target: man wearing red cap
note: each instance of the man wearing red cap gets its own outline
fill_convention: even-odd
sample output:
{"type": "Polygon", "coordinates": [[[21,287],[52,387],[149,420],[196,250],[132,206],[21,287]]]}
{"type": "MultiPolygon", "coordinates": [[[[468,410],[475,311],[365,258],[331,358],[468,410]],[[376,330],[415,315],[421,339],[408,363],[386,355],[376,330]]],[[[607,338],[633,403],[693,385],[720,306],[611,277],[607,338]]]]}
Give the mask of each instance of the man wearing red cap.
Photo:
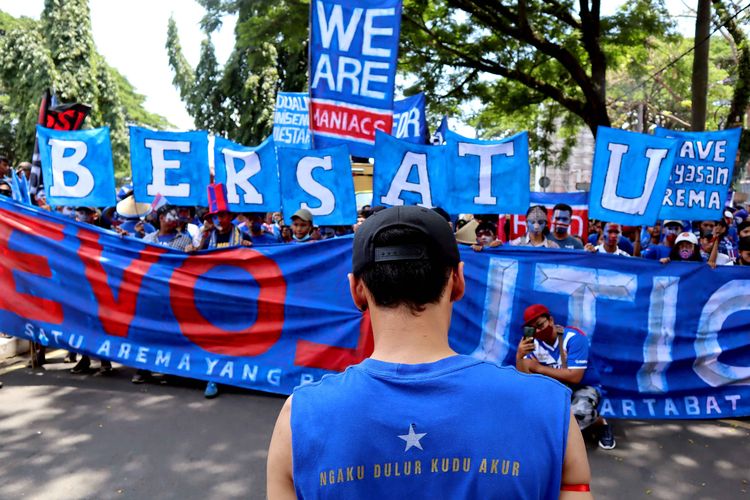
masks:
{"type": "Polygon", "coordinates": [[[593,366],[588,366],[589,345],[588,340],[583,332],[577,328],[560,326],[555,324],[548,308],[542,304],[533,304],[524,310],[524,328],[533,328],[533,336],[524,335],[518,347],[516,358],[516,368],[521,372],[538,374],[547,376],[565,384],[572,389],[571,409],[581,430],[593,425],[600,427],[599,446],[604,449],[613,449],[616,445],[611,426],[598,413],[597,408],[600,397],[598,374],[593,366]]]}

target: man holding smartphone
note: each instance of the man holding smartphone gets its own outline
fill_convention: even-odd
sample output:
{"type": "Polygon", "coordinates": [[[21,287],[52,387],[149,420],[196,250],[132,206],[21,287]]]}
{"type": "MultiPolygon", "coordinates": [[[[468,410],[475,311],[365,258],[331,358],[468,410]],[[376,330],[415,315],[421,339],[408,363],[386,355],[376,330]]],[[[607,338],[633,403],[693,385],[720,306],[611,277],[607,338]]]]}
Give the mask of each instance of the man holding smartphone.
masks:
{"type": "Polygon", "coordinates": [[[563,383],[572,389],[571,408],[581,430],[594,426],[599,428],[599,446],[604,449],[613,449],[617,445],[611,426],[598,414],[597,407],[600,399],[599,378],[596,369],[588,364],[589,344],[585,334],[577,328],[560,326],[555,324],[548,308],[542,304],[534,304],[524,310],[524,333],[517,350],[516,359],[516,367],[520,372],[542,374],[563,383]]]}

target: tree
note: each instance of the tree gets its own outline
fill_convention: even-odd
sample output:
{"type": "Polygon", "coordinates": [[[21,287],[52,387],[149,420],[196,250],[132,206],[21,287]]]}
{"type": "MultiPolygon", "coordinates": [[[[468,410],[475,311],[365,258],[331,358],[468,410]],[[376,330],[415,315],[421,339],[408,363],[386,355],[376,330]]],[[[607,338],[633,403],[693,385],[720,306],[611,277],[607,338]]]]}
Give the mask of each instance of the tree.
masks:
{"type": "Polygon", "coordinates": [[[262,0],[198,0],[208,11],[201,24],[205,34],[199,64],[193,70],[183,56],[175,22],[171,18],[168,27],[167,53],[175,76],[173,81],[197,126],[244,144],[256,144],[271,133],[275,97],[278,90],[303,91],[307,81],[307,32],[309,5],[301,0],[281,0],[273,2],[262,0]],[[226,14],[237,14],[238,19],[235,31],[235,46],[224,68],[219,68],[210,39],[211,35],[221,24],[221,17],[226,14]]]}
{"type": "Polygon", "coordinates": [[[710,48],[711,10],[711,0],[698,0],[698,6],[696,19],[694,45],[692,77],[692,84],[691,129],[696,132],[705,130],[707,99],[708,75],[708,63],[710,48]]]}
{"type": "MultiPolygon", "coordinates": [[[[669,32],[671,24],[661,0],[637,0],[628,2],[613,16],[601,18],[599,0],[581,0],[577,5],[571,0],[519,0],[513,4],[467,0],[405,0],[402,27],[402,69],[417,76],[417,80],[434,102],[441,102],[444,109],[459,111],[462,104],[476,99],[482,104],[502,102],[502,109],[529,109],[544,102],[550,103],[581,120],[595,135],[597,126],[611,124],[607,106],[607,68],[625,52],[649,43],[652,34],[669,32]]],[[[491,121],[491,116],[484,114],[482,122],[491,121]]]]}
{"type": "Polygon", "coordinates": [[[92,127],[107,125],[110,129],[116,171],[121,174],[129,171],[127,123],[165,128],[170,124],[162,117],[148,112],[143,108],[144,97],[136,92],[126,78],[109,65],[94,48],[88,0],[47,0],[39,22],[28,18],[16,19],[6,13],[0,13],[0,28],[6,32],[0,43],[0,121],[4,124],[0,131],[0,147],[9,153],[16,161],[31,160],[40,99],[45,89],[52,88],[61,102],[81,102],[93,107],[87,124],[92,127]]]}

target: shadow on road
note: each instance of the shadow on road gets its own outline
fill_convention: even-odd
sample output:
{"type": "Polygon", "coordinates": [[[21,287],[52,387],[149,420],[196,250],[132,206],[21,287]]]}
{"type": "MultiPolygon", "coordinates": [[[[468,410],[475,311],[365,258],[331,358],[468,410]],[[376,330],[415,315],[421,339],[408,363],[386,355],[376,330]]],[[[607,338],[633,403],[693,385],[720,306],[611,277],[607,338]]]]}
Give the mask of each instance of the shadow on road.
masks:
{"type": "MultiPolygon", "coordinates": [[[[265,498],[265,462],[268,443],[283,397],[225,387],[217,400],[203,399],[204,382],[168,377],[166,384],[130,384],[133,369],[118,367],[113,376],[69,374],[70,364],[63,364],[61,355],[52,358],[45,370],[26,369],[18,358],[0,366],[0,378],[6,386],[0,390],[0,498],[65,499],[135,499],[210,498],[214,499],[265,498]]],[[[750,419],[731,421],[614,421],[618,447],[610,452],[598,449],[593,441],[587,443],[593,476],[592,491],[597,499],[650,498],[664,500],[750,498],[750,419]]]]}

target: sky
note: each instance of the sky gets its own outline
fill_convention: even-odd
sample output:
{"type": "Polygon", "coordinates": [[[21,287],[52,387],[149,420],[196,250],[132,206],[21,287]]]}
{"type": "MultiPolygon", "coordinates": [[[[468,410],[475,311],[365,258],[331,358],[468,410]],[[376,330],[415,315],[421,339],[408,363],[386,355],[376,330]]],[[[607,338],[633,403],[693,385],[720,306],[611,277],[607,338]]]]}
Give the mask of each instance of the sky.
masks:
{"type": "MultiPolygon", "coordinates": [[[[125,2],[114,2],[110,0],[90,0],[94,41],[98,50],[110,64],[124,74],[137,91],[146,96],[145,106],[147,110],[164,116],[179,130],[188,130],[194,127],[192,118],[188,115],[176,89],[172,84],[173,75],[169,65],[165,47],[168,19],[172,14],[177,24],[184,55],[193,67],[197,64],[203,35],[198,26],[205,10],[194,0],[129,0],[125,2]]],[[[218,60],[222,64],[228,59],[234,43],[235,16],[226,16],[221,29],[212,35],[218,60]]],[[[0,0],[0,9],[14,16],[26,16],[38,19],[43,9],[44,0],[0,0]]],[[[694,8],[698,0],[666,0],[667,7],[673,15],[683,14],[694,8]]],[[[692,34],[694,27],[694,17],[677,17],[679,31],[688,36],[692,34]]],[[[602,15],[608,15],[612,13],[627,0],[602,0],[602,15]]]]}

